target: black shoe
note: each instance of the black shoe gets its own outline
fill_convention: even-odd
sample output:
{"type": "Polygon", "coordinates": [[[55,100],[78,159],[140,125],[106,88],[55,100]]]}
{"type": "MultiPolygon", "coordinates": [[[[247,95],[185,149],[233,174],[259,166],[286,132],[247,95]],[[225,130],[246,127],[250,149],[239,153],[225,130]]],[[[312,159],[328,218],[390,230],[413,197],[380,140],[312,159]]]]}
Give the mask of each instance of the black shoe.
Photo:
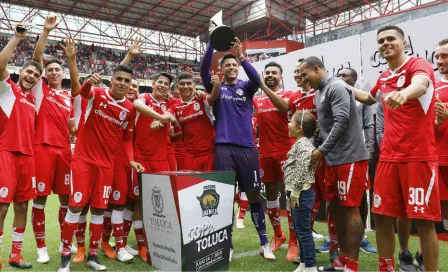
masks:
{"type": "Polygon", "coordinates": [[[398,258],[399,266],[400,271],[404,272],[411,271],[415,272],[416,270],[413,264],[413,259],[412,255],[409,251],[405,251],[400,254],[399,252],[398,258]]]}
{"type": "Polygon", "coordinates": [[[67,255],[69,256],[61,256],[61,263],[59,269],[58,267],[58,272],[68,272],[72,271],[70,269],[71,255],[67,255]]]}
{"type": "Polygon", "coordinates": [[[422,272],[425,271],[424,268],[423,257],[421,253],[420,255],[418,251],[417,251],[414,256],[414,260],[413,264],[418,267],[418,271],[422,272]]]}
{"type": "Polygon", "coordinates": [[[21,269],[28,269],[32,268],[32,264],[28,262],[25,261],[21,255],[17,255],[14,257],[9,259],[8,264],[13,267],[14,267],[21,269]]]}

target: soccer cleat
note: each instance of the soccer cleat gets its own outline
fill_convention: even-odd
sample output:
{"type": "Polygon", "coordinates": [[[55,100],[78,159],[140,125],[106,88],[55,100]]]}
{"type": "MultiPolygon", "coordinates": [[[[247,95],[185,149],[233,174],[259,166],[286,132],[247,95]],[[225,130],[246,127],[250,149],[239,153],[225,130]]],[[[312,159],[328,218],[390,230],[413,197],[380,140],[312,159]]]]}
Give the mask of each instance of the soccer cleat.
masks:
{"type": "Polygon", "coordinates": [[[334,263],[335,262],[339,260],[339,251],[336,249],[332,249],[334,250],[330,250],[330,262],[334,263]]]}
{"type": "Polygon", "coordinates": [[[116,253],[114,249],[112,248],[108,242],[101,242],[101,246],[102,250],[106,256],[107,258],[111,259],[115,259],[116,257],[116,253]]]}
{"type": "Polygon", "coordinates": [[[338,259],[337,261],[331,264],[325,266],[321,266],[316,269],[319,271],[341,271],[345,270],[345,265],[341,262],[338,259]]]}
{"type": "MultiPolygon", "coordinates": [[[[293,261],[294,259],[295,258],[299,256],[299,251],[298,244],[296,243],[289,243],[288,247],[288,251],[286,256],[286,260],[289,261],[293,261]]],[[[299,259],[300,261],[300,258],[299,259]]]]}
{"type": "Polygon", "coordinates": [[[8,260],[8,262],[9,266],[10,266],[21,269],[28,269],[32,268],[32,264],[28,262],[26,262],[20,254],[18,254],[8,260]]]}
{"type": "Polygon", "coordinates": [[[61,263],[59,269],[58,267],[58,272],[69,272],[71,271],[70,266],[70,261],[71,257],[70,255],[68,256],[61,256],[61,263]]]}
{"type": "Polygon", "coordinates": [[[275,235],[274,236],[271,241],[270,246],[273,252],[274,252],[280,249],[280,246],[286,241],[286,237],[285,233],[282,232],[282,235],[279,237],[275,235]]]}
{"type": "Polygon", "coordinates": [[[85,248],[85,246],[82,246],[78,247],[78,249],[74,259],[74,263],[83,263],[85,259],[86,246],[85,248]]]}
{"type": "Polygon", "coordinates": [[[325,253],[329,252],[331,243],[329,238],[327,238],[322,245],[316,248],[316,252],[319,253],[325,253]]]}
{"type": "Polygon", "coordinates": [[[138,252],[139,252],[139,255],[141,259],[145,262],[147,262],[147,255],[146,246],[145,248],[144,246],[140,248],[138,252]]]}
{"type": "Polygon", "coordinates": [[[320,234],[313,230],[312,233],[314,240],[321,240],[325,238],[324,236],[320,234]]]}
{"type": "Polygon", "coordinates": [[[313,267],[304,268],[303,272],[317,272],[318,271],[316,267],[315,266],[313,267]]]}
{"type": "Polygon", "coordinates": [[[373,254],[377,253],[377,251],[363,235],[362,241],[361,239],[360,249],[363,251],[367,253],[371,253],[373,254]]]}
{"type": "Polygon", "coordinates": [[[269,244],[264,244],[266,245],[260,246],[259,254],[266,260],[275,260],[275,255],[273,253],[271,248],[269,244]]]}
{"type": "Polygon", "coordinates": [[[233,250],[231,247],[229,254],[229,262],[231,262],[233,257],[233,250]]]}
{"type": "MultiPolygon", "coordinates": [[[[77,252],[77,248],[76,244],[73,243],[71,247],[71,254],[76,254],[77,252]]],[[[62,253],[63,247],[63,243],[61,242],[58,250],[59,250],[60,253],[62,253]]]]}
{"type": "Polygon", "coordinates": [[[38,248],[37,251],[37,260],[36,260],[38,263],[45,264],[49,262],[50,260],[50,258],[47,251],[47,247],[42,247],[44,248],[38,248]]]}
{"type": "Polygon", "coordinates": [[[117,259],[118,261],[126,263],[126,262],[130,262],[134,257],[133,255],[129,254],[127,250],[123,247],[124,248],[120,248],[117,253],[117,259]]]}
{"type": "Polygon", "coordinates": [[[305,263],[300,263],[300,265],[293,271],[296,272],[303,272],[305,268],[305,263]]]}
{"type": "Polygon", "coordinates": [[[85,266],[90,268],[94,270],[95,271],[104,271],[108,268],[104,265],[100,264],[100,263],[97,256],[95,255],[90,256],[89,254],[86,264],[85,265],[85,266]]]}
{"type": "Polygon", "coordinates": [[[245,227],[244,223],[244,219],[237,219],[236,226],[237,229],[244,229],[245,227]]]}
{"type": "Polygon", "coordinates": [[[399,253],[398,257],[398,261],[400,269],[400,271],[404,272],[411,271],[417,271],[414,266],[413,263],[413,259],[412,255],[409,251],[405,251],[401,253],[399,253]]]}
{"type": "Polygon", "coordinates": [[[420,255],[418,251],[417,251],[414,256],[414,260],[413,263],[416,267],[417,265],[418,271],[422,272],[425,271],[424,268],[423,257],[421,253],[420,255]]]}
{"type": "Polygon", "coordinates": [[[133,248],[128,245],[126,245],[125,248],[128,253],[133,256],[135,256],[139,255],[138,250],[133,249],[133,248]]]}
{"type": "Polygon", "coordinates": [[[300,264],[301,263],[300,256],[297,256],[292,259],[293,264],[300,264]]]}

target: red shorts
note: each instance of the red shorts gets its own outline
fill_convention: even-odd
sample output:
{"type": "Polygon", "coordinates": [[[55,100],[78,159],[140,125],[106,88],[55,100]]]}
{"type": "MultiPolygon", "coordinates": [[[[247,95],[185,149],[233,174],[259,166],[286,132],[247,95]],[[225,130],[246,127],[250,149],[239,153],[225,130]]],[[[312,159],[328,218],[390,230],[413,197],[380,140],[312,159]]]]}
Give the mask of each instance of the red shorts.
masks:
{"type": "Polygon", "coordinates": [[[126,204],[128,196],[128,192],[129,188],[133,188],[133,174],[132,167],[128,166],[120,165],[122,164],[115,163],[114,168],[112,188],[112,195],[110,196],[109,203],[113,204],[124,205],[126,204]]]}
{"type": "Polygon", "coordinates": [[[66,149],[45,145],[35,145],[35,161],[36,165],[45,165],[45,167],[36,167],[37,196],[47,196],[51,194],[51,191],[56,194],[62,195],[66,195],[70,194],[70,174],[71,170],[70,167],[72,159],[72,154],[71,149],[66,149]]]}
{"type": "Polygon", "coordinates": [[[368,160],[361,161],[334,166],[326,166],[325,175],[325,184],[327,201],[332,202],[338,202],[342,206],[360,206],[361,204],[364,192],[370,188],[370,184],[368,176],[368,160]]]}
{"type": "Polygon", "coordinates": [[[439,177],[438,175],[439,183],[439,188],[440,200],[443,201],[448,201],[448,166],[440,166],[438,167],[438,171],[439,177]]]}
{"type": "Polygon", "coordinates": [[[103,209],[107,208],[112,191],[112,187],[114,172],[114,168],[108,168],[73,160],[72,163],[72,171],[71,192],[69,198],[69,206],[82,207],[89,205],[94,208],[103,209]]]}
{"type": "Polygon", "coordinates": [[[36,198],[35,160],[33,156],[25,155],[15,152],[0,151],[0,203],[24,202],[36,198]]]}
{"type": "Polygon", "coordinates": [[[187,170],[198,171],[213,171],[214,167],[214,152],[208,154],[197,156],[193,156],[187,155],[186,161],[187,169],[187,170]]]}
{"type": "Polygon", "coordinates": [[[286,155],[275,155],[277,156],[264,157],[260,158],[260,177],[262,182],[266,182],[267,183],[272,182],[283,181],[284,179],[284,173],[282,168],[284,163],[287,159],[286,155]]]}
{"type": "Polygon", "coordinates": [[[168,157],[169,167],[170,167],[169,171],[176,171],[177,167],[176,162],[176,157],[174,151],[175,150],[168,149],[168,157]]]}
{"type": "Polygon", "coordinates": [[[375,180],[372,212],[375,213],[393,217],[419,219],[437,221],[441,221],[441,214],[439,194],[438,172],[437,162],[424,162],[420,161],[412,162],[386,162],[380,161],[377,166],[375,180]]]}
{"type": "Polygon", "coordinates": [[[186,158],[186,154],[181,154],[183,155],[176,154],[175,158],[176,158],[177,167],[177,171],[187,170],[186,158]]]}
{"type": "Polygon", "coordinates": [[[325,182],[325,173],[326,165],[325,160],[326,159],[322,158],[320,167],[316,168],[315,177],[315,182],[312,187],[315,191],[316,195],[315,202],[327,201],[326,195],[325,182]]]}

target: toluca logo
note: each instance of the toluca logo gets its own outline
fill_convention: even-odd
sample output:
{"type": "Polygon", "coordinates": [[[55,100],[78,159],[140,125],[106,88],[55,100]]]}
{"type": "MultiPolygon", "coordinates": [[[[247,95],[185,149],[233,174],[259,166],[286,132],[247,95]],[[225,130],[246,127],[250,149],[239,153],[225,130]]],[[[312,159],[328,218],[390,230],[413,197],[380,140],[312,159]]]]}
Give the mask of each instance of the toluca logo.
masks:
{"type": "Polygon", "coordinates": [[[211,217],[213,215],[218,214],[217,208],[218,208],[220,195],[216,192],[216,186],[214,185],[205,185],[204,188],[203,194],[197,198],[200,204],[202,211],[202,215],[203,217],[207,216],[211,217]]]}
{"type": "Polygon", "coordinates": [[[208,248],[224,241],[228,239],[227,231],[226,229],[222,229],[217,232],[213,233],[212,234],[200,239],[201,240],[196,241],[197,245],[197,248],[198,252],[199,252],[208,248]]]}
{"type": "Polygon", "coordinates": [[[162,197],[160,189],[159,189],[155,186],[152,190],[152,204],[155,212],[153,214],[154,216],[161,217],[165,217],[162,213],[164,208],[163,197],[162,197]]]}
{"type": "Polygon", "coordinates": [[[190,229],[188,233],[188,237],[189,241],[193,241],[201,238],[204,236],[206,236],[214,232],[213,224],[210,220],[208,223],[203,225],[199,225],[195,227],[190,229]]]}

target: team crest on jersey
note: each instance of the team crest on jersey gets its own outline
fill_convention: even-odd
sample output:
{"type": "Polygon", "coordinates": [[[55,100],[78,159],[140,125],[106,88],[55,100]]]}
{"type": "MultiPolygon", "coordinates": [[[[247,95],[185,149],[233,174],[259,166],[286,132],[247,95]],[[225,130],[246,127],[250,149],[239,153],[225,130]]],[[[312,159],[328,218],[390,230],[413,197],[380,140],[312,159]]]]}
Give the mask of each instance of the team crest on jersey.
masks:
{"type": "Polygon", "coordinates": [[[261,168],[259,172],[260,174],[260,178],[263,178],[264,176],[264,170],[262,169],[261,168]]]}
{"type": "Polygon", "coordinates": [[[374,197],[374,207],[377,208],[381,205],[381,197],[377,194],[375,194],[374,197]]]}
{"type": "Polygon", "coordinates": [[[125,120],[126,116],[126,111],[121,111],[119,115],[119,119],[122,121],[125,120]]]}
{"type": "Polygon", "coordinates": [[[120,199],[120,192],[118,191],[114,191],[113,194],[113,199],[116,201],[120,199]]]}
{"type": "Polygon", "coordinates": [[[200,106],[199,103],[196,102],[194,105],[194,109],[195,111],[199,111],[200,110],[200,106]]]}
{"type": "Polygon", "coordinates": [[[239,88],[236,90],[236,94],[240,96],[243,95],[243,90],[239,88]]]}
{"type": "Polygon", "coordinates": [[[70,99],[65,99],[65,101],[64,101],[67,107],[70,107],[71,103],[70,99]]]}
{"type": "Polygon", "coordinates": [[[76,203],[80,203],[82,199],[82,193],[80,192],[76,192],[74,195],[74,202],[76,203]]]}
{"type": "Polygon", "coordinates": [[[41,192],[43,192],[45,189],[45,184],[43,182],[39,182],[37,188],[38,186],[38,191],[41,192]]]}
{"type": "Polygon", "coordinates": [[[137,186],[135,186],[133,190],[134,194],[134,195],[139,196],[139,187],[137,186]]]}
{"type": "Polygon", "coordinates": [[[397,83],[397,87],[400,88],[404,86],[405,82],[405,75],[401,75],[398,80],[397,83]]]}
{"type": "Polygon", "coordinates": [[[2,198],[6,198],[8,196],[8,192],[9,192],[8,188],[4,187],[3,186],[0,190],[0,197],[2,198]]]}

